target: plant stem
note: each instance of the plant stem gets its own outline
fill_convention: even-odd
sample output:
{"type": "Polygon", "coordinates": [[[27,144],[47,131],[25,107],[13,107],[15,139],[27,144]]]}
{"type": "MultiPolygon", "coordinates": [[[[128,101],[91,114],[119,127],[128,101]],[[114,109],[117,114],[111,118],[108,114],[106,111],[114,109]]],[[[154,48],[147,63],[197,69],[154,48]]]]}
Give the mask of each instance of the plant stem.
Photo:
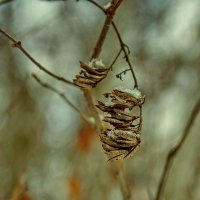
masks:
{"type": "Polygon", "coordinates": [[[178,143],[170,150],[167,156],[162,174],[159,182],[158,189],[156,195],[155,200],[160,200],[164,190],[170,171],[171,167],[176,156],[180,150],[184,143],[188,137],[190,133],[190,131],[198,114],[200,111],[200,99],[199,99],[193,108],[193,109],[187,123],[183,133],[182,137],[178,143]]]}
{"type": "Polygon", "coordinates": [[[27,52],[23,47],[21,43],[21,41],[18,41],[14,39],[14,38],[4,31],[5,30],[0,29],[0,33],[1,33],[11,41],[13,42],[13,45],[12,46],[17,48],[31,61],[41,70],[45,72],[45,73],[58,80],[66,83],[72,86],[73,86],[77,87],[76,86],[73,82],[66,79],[62,77],[58,76],[50,71],[48,70],[43,66],[27,52]]]}

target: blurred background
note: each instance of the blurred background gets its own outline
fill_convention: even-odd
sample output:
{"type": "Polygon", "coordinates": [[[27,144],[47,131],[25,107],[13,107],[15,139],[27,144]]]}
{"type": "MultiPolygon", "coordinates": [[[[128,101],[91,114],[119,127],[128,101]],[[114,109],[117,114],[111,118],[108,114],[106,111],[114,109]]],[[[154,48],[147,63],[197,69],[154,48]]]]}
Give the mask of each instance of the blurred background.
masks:
{"type": "MultiPolygon", "coordinates": [[[[0,200],[52,200],[122,200],[122,195],[114,173],[104,154],[98,137],[94,129],[83,122],[77,113],[57,95],[41,87],[31,76],[32,72],[36,73],[40,79],[54,86],[65,94],[79,109],[88,114],[87,104],[81,91],[76,88],[57,81],[36,68],[18,49],[11,48],[11,42],[1,34],[0,39],[0,171],[0,200]]],[[[135,71],[141,91],[146,95],[146,101],[144,105],[142,139],[141,147],[133,158],[127,159],[125,167],[127,180],[132,193],[132,199],[147,200],[155,195],[167,153],[180,139],[193,107],[200,95],[200,0],[124,0],[115,17],[115,21],[125,43],[130,47],[131,53],[130,57],[135,66],[135,71]]],[[[39,62],[56,74],[71,80],[80,72],[79,60],[86,62],[89,60],[105,18],[103,13],[87,1],[67,0],[69,1],[12,0],[14,1],[0,5],[0,26],[18,40],[22,41],[22,45],[39,62]]],[[[199,142],[200,116],[198,116],[189,137],[174,162],[164,193],[164,200],[173,200],[200,199],[200,147],[199,142]]],[[[95,90],[96,98],[103,100],[102,94],[111,91],[113,87],[120,86],[133,88],[133,80],[130,72],[123,76],[123,81],[116,78],[116,74],[128,68],[122,56],[114,66],[114,70],[101,82],[95,90]]],[[[111,28],[100,56],[106,65],[110,65],[119,50],[119,43],[113,30],[111,28]]],[[[96,0],[102,5],[108,4],[107,0],[96,0]]]]}

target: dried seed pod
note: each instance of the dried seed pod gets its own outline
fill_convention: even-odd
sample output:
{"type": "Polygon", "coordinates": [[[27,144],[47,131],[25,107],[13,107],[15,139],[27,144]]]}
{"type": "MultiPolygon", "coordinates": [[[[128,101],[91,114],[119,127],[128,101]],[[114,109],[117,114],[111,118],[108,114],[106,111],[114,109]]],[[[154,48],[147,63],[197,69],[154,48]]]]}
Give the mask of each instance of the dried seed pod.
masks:
{"type": "Polygon", "coordinates": [[[102,62],[102,61],[97,59],[93,59],[92,61],[87,64],[80,61],[80,66],[82,69],[80,72],[73,81],[74,83],[75,84],[83,89],[87,89],[86,90],[96,87],[97,84],[106,77],[109,70],[109,69],[105,67],[105,66],[102,62]]]}
{"type": "Polygon", "coordinates": [[[125,123],[124,121],[112,118],[113,117],[104,117],[103,121],[107,122],[114,126],[115,128],[128,127],[130,126],[132,122],[127,122],[125,123]]]}
{"type": "Polygon", "coordinates": [[[117,114],[119,113],[115,114],[112,113],[111,116],[112,118],[117,119],[123,121],[124,121],[124,123],[132,122],[140,117],[138,116],[132,116],[125,114],[117,114]]]}
{"type": "MultiPolygon", "coordinates": [[[[80,71],[80,76],[84,78],[88,78],[89,80],[98,81],[96,80],[100,81],[102,79],[102,75],[98,75],[90,74],[86,72],[83,70],[80,71]]],[[[106,78],[106,75],[105,76],[106,78]]]]}
{"type": "Polygon", "coordinates": [[[123,146],[128,146],[133,145],[131,146],[137,145],[138,142],[140,142],[140,134],[138,133],[134,133],[130,131],[115,130],[111,130],[111,131],[104,132],[100,137],[102,142],[103,142],[112,146],[112,144],[115,145],[120,148],[120,145],[123,144],[125,145],[123,146]]]}
{"type": "Polygon", "coordinates": [[[106,154],[109,155],[110,159],[110,160],[119,159],[131,156],[132,155],[134,150],[139,146],[140,142],[140,134],[136,133],[131,133],[133,132],[127,131],[112,130],[107,132],[105,131],[100,135],[102,146],[106,154]]]}
{"type": "Polygon", "coordinates": [[[75,79],[74,81],[73,79],[74,84],[80,87],[81,88],[86,89],[84,90],[88,90],[91,89],[91,85],[85,84],[86,83],[82,83],[75,79]]]}
{"type": "Polygon", "coordinates": [[[108,104],[106,105],[100,101],[98,101],[99,104],[95,106],[98,107],[101,111],[109,113],[115,113],[124,114],[124,110],[127,108],[130,108],[126,105],[122,104],[108,104]]]}
{"type": "Polygon", "coordinates": [[[128,130],[116,130],[115,129],[114,134],[116,137],[120,137],[125,139],[127,140],[131,140],[132,143],[134,140],[138,140],[136,141],[140,140],[140,133],[136,132],[134,132],[131,130],[132,131],[128,130]]]}
{"type": "Polygon", "coordinates": [[[141,131],[141,125],[139,124],[135,125],[131,125],[131,126],[127,128],[128,127],[122,127],[118,130],[123,131],[128,131],[138,133],[141,131]]]}
{"type": "Polygon", "coordinates": [[[108,158],[109,162],[111,160],[115,160],[124,159],[126,157],[127,153],[127,151],[125,150],[115,150],[111,151],[107,152],[109,151],[107,151],[104,153],[108,155],[109,159],[108,158]]]}
{"type": "Polygon", "coordinates": [[[128,89],[124,89],[120,88],[118,89],[114,89],[112,93],[113,93],[114,96],[119,98],[123,101],[128,102],[132,102],[134,106],[138,106],[143,104],[145,99],[144,95],[142,95],[140,91],[137,89],[136,88],[132,90],[128,89]]]}
{"type": "Polygon", "coordinates": [[[114,90],[110,93],[107,93],[103,95],[107,98],[110,98],[111,102],[115,104],[122,104],[128,106],[130,110],[135,106],[139,106],[143,104],[144,102],[144,98],[145,98],[138,89],[134,88],[136,89],[130,90],[131,89],[115,88],[117,89],[112,89],[114,90]]]}
{"type": "Polygon", "coordinates": [[[106,129],[100,134],[100,138],[102,143],[102,146],[105,152],[109,156],[109,160],[121,159],[132,156],[135,151],[138,147],[140,143],[140,133],[142,122],[141,115],[142,117],[142,105],[144,102],[144,97],[138,89],[131,90],[127,89],[118,88],[109,93],[104,94],[108,101],[105,103],[99,101],[97,106],[100,110],[104,112],[105,116],[104,116],[103,120],[111,125],[111,129],[106,129]],[[135,116],[133,113],[133,107],[139,107],[139,116],[135,116]],[[134,121],[139,118],[139,121],[134,121]]]}

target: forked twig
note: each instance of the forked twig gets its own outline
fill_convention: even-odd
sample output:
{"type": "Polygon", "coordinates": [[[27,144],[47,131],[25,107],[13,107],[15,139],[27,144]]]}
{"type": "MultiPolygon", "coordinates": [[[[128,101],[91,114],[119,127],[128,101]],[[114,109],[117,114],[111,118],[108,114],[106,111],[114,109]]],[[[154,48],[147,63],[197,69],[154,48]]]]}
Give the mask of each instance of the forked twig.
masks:
{"type": "MultiPolygon", "coordinates": [[[[98,58],[101,52],[102,47],[104,43],[106,37],[111,24],[113,24],[113,18],[117,9],[122,2],[122,0],[112,0],[111,5],[106,11],[103,9],[104,12],[106,12],[106,16],[107,16],[103,26],[102,30],[98,39],[92,55],[91,60],[94,58],[98,58]]],[[[124,200],[126,200],[130,199],[130,192],[126,182],[125,176],[123,171],[116,162],[117,161],[113,161],[115,164],[117,169],[118,179],[120,186],[120,187],[124,200]]],[[[98,132],[100,135],[103,127],[102,126],[101,120],[98,113],[96,109],[93,101],[93,97],[90,91],[85,91],[85,96],[89,104],[91,110],[94,114],[96,123],[97,123],[98,127],[97,126],[98,132]]],[[[119,54],[118,52],[118,54],[116,60],[112,61],[115,62],[119,56],[120,52],[121,54],[121,49],[119,54]]],[[[89,1],[91,2],[95,4],[95,2],[93,1],[89,1]]],[[[122,48],[122,50],[126,48],[124,47],[122,48]]]]}
{"type": "Polygon", "coordinates": [[[5,30],[0,29],[0,33],[1,33],[11,41],[13,42],[13,45],[12,46],[17,48],[31,61],[41,70],[43,71],[52,77],[58,80],[66,83],[76,87],[76,85],[74,85],[74,83],[62,77],[58,76],[50,71],[48,70],[43,66],[28,53],[23,47],[21,41],[18,41],[14,39],[14,38],[4,31],[5,30]]]}
{"type": "Polygon", "coordinates": [[[122,75],[124,74],[125,75],[127,71],[130,71],[130,67],[129,69],[126,69],[116,75],[116,77],[120,79],[121,81],[122,79],[122,75]]]}
{"type": "MultiPolygon", "coordinates": [[[[128,47],[123,41],[121,35],[118,30],[117,26],[115,24],[113,20],[112,23],[111,23],[114,29],[119,41],[121,48],[124,53],[124,57],[129,66],[131,72],[135,83],[134,88],[138,88],[138,84],[136,76],[133,69],[133,66],[130,61],[129,57],[130,51],[128,47]]],[[[86,0],[91,3],[97,7],[103,12],[107,15],[107,9],[106,11],[103,7],[93,0],[86,0]]]]}
{"type": "MultiPolygon", "coordinates": [[[[92,54],[91,59],[91,60],[99,57],[100,54],[108,32],[112,23],[115,12],[119,6],[122,2],[122,0],[112,0],[111,5],[107,10],[107,13],[105,21],[98,38],[92,54]]],[[[88,103],[88,105],[91,111],[95,118],[96,123],[98,132],[100,134],[103,128],[102,125],[101,120],[97,111],[93,100],[93,96],[91,92],[92,91],[84,91],[85,97],[88,103]]]]}
{"type": "MultiPolygon", "coordinates": [[[[115,12],[122,2],[124,0],[112,0],[111,5],[106,11],[105,10],[107,16],[102,29],[96,44],[92,55],[91,58],[91,59],[96,58],[98,58],[100,53],[106,37],[111,24],[112,24],[114,15],[115,15],[115,12]]],[[[95,5],[97,5],[96,3],[95,5]]]]}
{"type": "Polygon", "coordinates": [[[124,53],[124,57],[129,66],[131,72],[135,83],[134,88],[138,88],[138,84],[136,76],[133,69],[133,64],[132,66],[131,62],[129,58],[129,55],[130,51],[128,47],[128,53],[126,49],[127,49],[127,45],[125,45],[117,28],[115,24],[113,22],[113,27],[117,35],[120,42],[121,47],[124,53]]]}
{"type": "Polygon", "coordinates": [[[65,94],[59,91],[53,87],[48,84],[43,82],[38,78],[36,74],[33,73],[32,76],[41,86],[57,94],[68,104],[79,114],[82,119],[88,123],[93,124],[93,121],[89,118],[74,105],[65,95],[65,94]]]}
{"type": "Polygon", "coordinates": [[[173,163],[175,157],[178,153],[186,140],[188,137],[190,133],[190,131],[198,114],[200,111],[200,100],[199,98],[193,109],[186,125],[181,139],[180,140],[169,152],[166,159],[163,171],[161,175],[160,181],[158,187],[158,189],[156,195],[155,200],[160,200],[162,194],[164,190],[171,167],[173,163]]]}

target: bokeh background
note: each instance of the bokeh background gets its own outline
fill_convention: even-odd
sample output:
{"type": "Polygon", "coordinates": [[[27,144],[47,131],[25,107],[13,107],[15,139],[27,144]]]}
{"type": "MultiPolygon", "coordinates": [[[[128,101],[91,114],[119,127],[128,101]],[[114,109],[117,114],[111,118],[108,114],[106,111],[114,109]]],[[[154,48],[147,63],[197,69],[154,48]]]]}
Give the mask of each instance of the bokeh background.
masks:
{"type": "MultiPolygon", "coordinates": [[[[70,100],[85,113],[89,114],[82,92],[75,88],[55,80],[36,68],[19,50],[11,47],[11,43],[4,36],[0,34],[0,179],[0,200],[30,199],[37,200],[121,200],[122,196],[115,175],[102,150],[98,137],[93,128],[84,123],[73,109],[69,106],[57,95],[43,88],[31,78],[31,72],[35,73],[43,80],[65,93],[70,100]]],[[[138,79],[140,88],[146,96],[143,116],[142,145],[134,157],[126,160],[125,169],[128,183],[132,193],[133,199],[148,200],[155,195],[166,156],[169,151],[180,139],[192,109],[200,95],[200,0],[124,0],[115,17],[115,21],[125,43],[129,45],[131,52],[131,60],[135,66],[135,72],[138,79]]],[[[79,71],[79,60],[88,61],[92,52],[105,18],[102,12],[88,2],[83,0],[78,2],[74,0],[50,2],[37,0],[15,0],[9,3],[0,4],[0,27],[22,42],[23,46],[42,64],[55,73],[68,79],[72,80],[79,71]]],[[[200,116],[198,116],[188,139],[175,159],[163,197],[166,200],[200,200],[200,147],[199,142],[200,116]]],[[[134,84],[130,72],[123,76],[123,81],[116,78],[116,74],[128,67],[122,56],[115,65],[114,69],[105,80],[101,82],[95,90],[96,98],[103,100],[102,93],[111,91],[113,87],[120,86],[132,88],[134,84]]],[[[107,65],[111,63],[119,49],[119,43],[113,30],[111,29],[106,40],[101,57],[107,65]]],[[[105,5],[109,1],[97,0],[101,5],[105,5]]]]}

